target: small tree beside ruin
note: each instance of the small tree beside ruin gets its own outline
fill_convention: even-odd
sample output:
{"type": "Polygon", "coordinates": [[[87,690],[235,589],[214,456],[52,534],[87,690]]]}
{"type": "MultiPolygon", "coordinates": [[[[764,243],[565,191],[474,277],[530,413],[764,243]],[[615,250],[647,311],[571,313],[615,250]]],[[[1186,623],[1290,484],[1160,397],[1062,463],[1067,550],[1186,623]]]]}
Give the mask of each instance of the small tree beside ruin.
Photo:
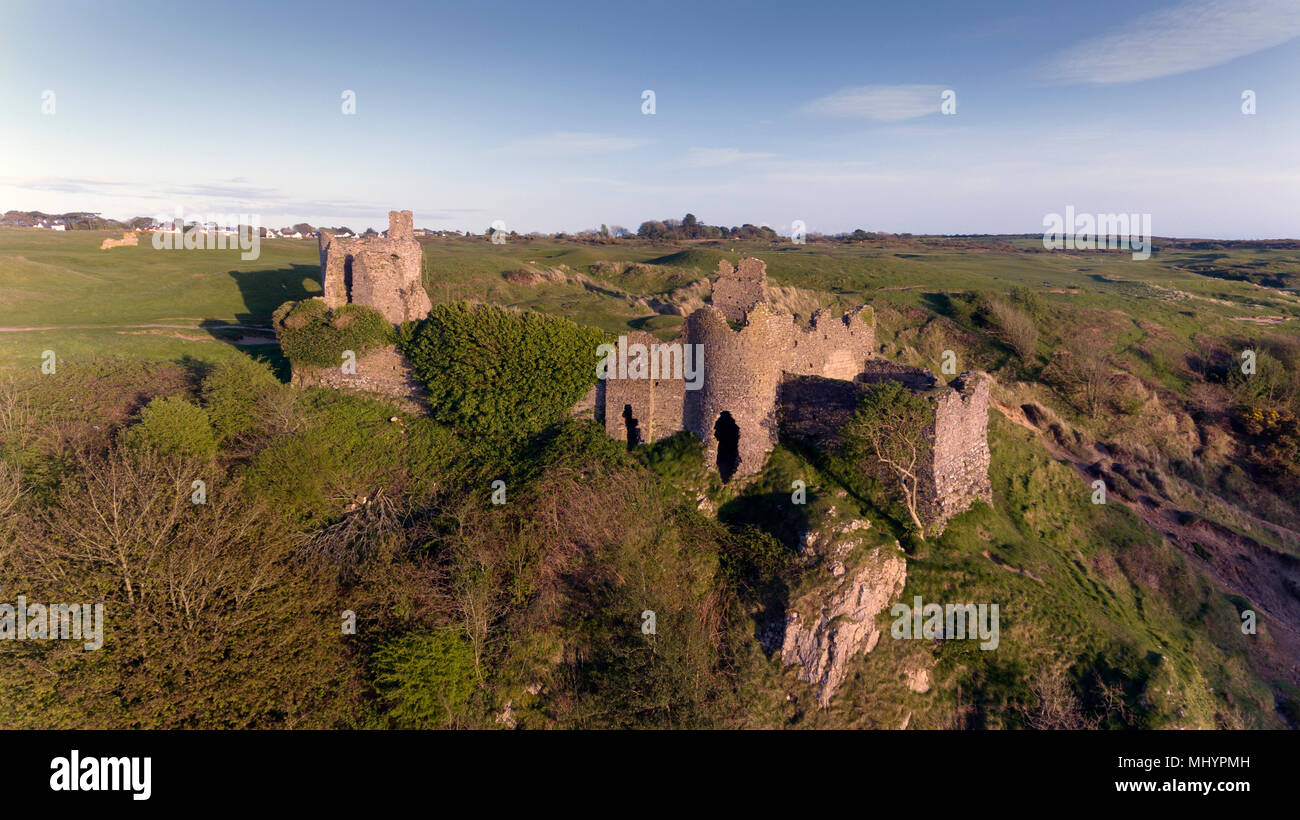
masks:
{"type": "Polygon", "coordinates": [[[926,434],[934,419],[933,407],[921,397],[894,380],[871,385],[861,398],[854,414],[842,431],[844,456],[854,463],[867,465],[869,472],[885,475],[884,484],[892,497],[904,505],[922,540],[925,528],[919,513],[922,474],[931,445],[926,434]]]}

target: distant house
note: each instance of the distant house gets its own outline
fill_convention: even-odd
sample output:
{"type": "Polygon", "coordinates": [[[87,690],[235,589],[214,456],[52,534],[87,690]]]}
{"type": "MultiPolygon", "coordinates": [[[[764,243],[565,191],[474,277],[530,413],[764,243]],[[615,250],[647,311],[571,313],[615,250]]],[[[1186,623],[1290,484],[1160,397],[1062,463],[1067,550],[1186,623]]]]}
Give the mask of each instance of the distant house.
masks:
{"type": "Polygon", "coordinates": [[[65,231],[68,227],[62,223],[56,223],[51,226],[51,230],[60,231],[65,231]]]}

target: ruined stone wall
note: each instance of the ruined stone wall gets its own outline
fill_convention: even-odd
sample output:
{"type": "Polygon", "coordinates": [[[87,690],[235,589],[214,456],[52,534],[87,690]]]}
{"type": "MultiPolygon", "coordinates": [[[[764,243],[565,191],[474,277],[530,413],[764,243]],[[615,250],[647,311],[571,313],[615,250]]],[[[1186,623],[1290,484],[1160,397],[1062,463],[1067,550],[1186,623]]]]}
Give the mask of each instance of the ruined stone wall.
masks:
{"type": "Polygon", "coordinates": [[[857,381],[870,384],[886,381],[898,381],[912,391],[922,391],[932,389],[938,382],[937,378],[930,372],[921,368],[900,364],[879,359],[872,359],[864,364],[862,372],[856,377],[857,381]]]}
{"type": "MultiPolygon", "coordinates": [[[[685,383],[681,377],[671,378],[672,373],[660,373],[658,378],[635,378],[629,373],[624,379],[616,372],[612,372],[603,380],[604,388],[597,396],[603,410],[596,413],[602,416],[607,434],[619,441],[627,441],[628,421],[624,412],[629,410],[636,423],[640,443],[645,444],[670,436],[682,429],[682,419],[685,383]]],[[[623,344],[630,351],[633,345],[643,345],[648,355],[653,354],[655,345],[666,344],[649,333],[636,331],[626,334],[623,344]]]]}
{"type": "Polygon", "coordinates": [[[784,367],[787,372],[803,375],[816,375],[830,378],[850,380],[863,371],[867,359],[873,356],[875,341],[874,311],[868,306],[862,306],[842,316],[837,316],[827,309],[818,310],[813,316],[809,328],[805,330],[793,328],[792,347],[784,367]]]}
{"type": "MultiPolygon", "coordinates": [[[[928,451],[919,482],[918,503],[920,519],[940,533],[948,520],[980,500],[993,503],[989,475],[990,453],[986,437],[991,379],[984,373],[964,373],[948,385],[938,384],[932,375],[914,368],[897,365],[887,368],[876,368],[871,379],[848,382],[817,377],[787,375],[781,383],[779,412],[780,432],[798,443],[830,451],[840,446],[842,429],[855,410],[862,394],[873,384],[895,376],[918,395],[924,398],[934,411],[934,421],[924,435],[928,451]],[[929,386],[919,375],[929,376],[929,386]]],[[[895,477],[883,469],[868,466],[883,482],[894,482],[895,477]]]]}
{"type": "MultiPolygon", "coordinates": [[[[778,431],[824,450],[839,447],[841,429],[855,411],[862,393],[875,383],[894,380],[927,400],[935,412],[935,422],[925,434],[928,454],[920,480],[921,518],[939,527],[976,500],[990,500],[987,438],[988,376],[967,373],[947,386],[923,369],[875,359],[875,321],[873,308],[864,305],[840,317],[823,308],[815,313],[807,329],[797,327],[793,316],[770,306],[766,298],[766,273],[763,261],[746,258],[734,269],[723,260],[713,287],[712,304],[690,313],[678,341],[704,348],[702,389],[688,390],[683,379],[606,379],[596,398],[595,414],[615,440],[627,441],[626,409],[636,421],[639,443],[650,443],[686,429],[702,440],[709,469],[720,469],[718,423],[725,412],[739,430],[734,478],[759,472],[778,439],[778,431]]],[[[628,334],[628,344],[654,345],[659,341],[647,333],[628,334]]]]}
{"type": "Polygon", "coordinates": [[[720,311],[727,321],[740,322],[744,320],[746,313],[756,305],[766,302],[766,269],[764,261],[754,258],[739,259],[738,267],[734,268],[725,260],[720,260],[716,279],[712,289],[711,304],[720,311]]]}
{"type": "Polygon", "coordinates": [[[431,308],[431,302],[422,285],[422,249],[413,234],[413,214],[409,211],[390,211],[388,236],[348,239],[334,237],[329,231],[320,231],[318,240],[324,301],[331,308],[350,303],[376,308],[393,324],[424,318],[431,308]]]}
{"type": "Polygon", "coordinates": [[[356,360],[356,374],[344,374],[339,367],[324,367],[294,364],[290,384],[300,388],[319,386],[359,391],[381,395],[408,412],[420,413],[428,411],[424,387],[416,378],[406,359],[394,345],[387,345],[365,353],[356,360]]]}
{"type": "Polygon", "coordinates": [[[861,396],[867,386],[863,383],[822,377],[817,375],[804,375],[786,374],[780,384],[778,419],[781,433],[800,443],[828,450],[839,446],[841,429],[855,411],[861,396]]]}
{"type": "Polygon", "coordinates": [[[991,380],[985,373],[967,372],[962,374],[936,396],[935,405],[934,455],[931,469],[934,492],[934,518],[940,522],[945,522],[978,500],[993,503],[989,476],[990,458],[987,435],[991,380]]]}

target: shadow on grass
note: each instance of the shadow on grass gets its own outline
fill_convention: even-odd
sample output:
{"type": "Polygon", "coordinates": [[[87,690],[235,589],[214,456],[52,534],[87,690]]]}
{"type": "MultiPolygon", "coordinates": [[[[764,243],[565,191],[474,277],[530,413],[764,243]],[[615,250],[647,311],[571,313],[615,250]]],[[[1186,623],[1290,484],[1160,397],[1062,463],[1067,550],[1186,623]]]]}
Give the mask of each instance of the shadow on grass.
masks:
{"type": "Polygon", "coordinates": [[[320,295],[322,291],[319,281],[320,271],[317,265],[294,264],[287,267],[254,271],[242,271],[232,270],[228,272],[239,288],[246,312],[236,314],[236,324],[254,327],[270,328],[272,313],[284,302],[301,300],[320,295]]]}

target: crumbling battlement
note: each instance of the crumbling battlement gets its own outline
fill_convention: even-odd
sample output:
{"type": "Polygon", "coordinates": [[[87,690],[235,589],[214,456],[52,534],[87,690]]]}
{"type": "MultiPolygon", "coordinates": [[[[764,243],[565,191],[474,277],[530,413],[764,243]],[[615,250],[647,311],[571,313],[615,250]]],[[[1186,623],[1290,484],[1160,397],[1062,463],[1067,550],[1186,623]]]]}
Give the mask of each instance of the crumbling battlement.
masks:
{"type": "Polygon", "coordinates": [[[704,351],[702,388],[685,393],[683,427],[704,442],[707,463],[715,465],[724,478],[758,472],[777,441],[776,393],[792,342],[792,317],[772,311],[764,302],[749,310],[740,329],[733,330],[721,310],[707,305],[688,316],[684,338],[688,343],[701,345],[704,351]]]}
{"type": "MultiPolygon", "coordinates": [[[[776,409],[780,382],[786,373],[853,379],[871,357],[875,342],[874,311],[865,305],[839,317],[824,309],[815,313],[808,328],[798,327],[794,316],[774,308],[766,299],[766,270],[763,261],[746,257],[734,268],[721,261],[710,303],[689,315],[677,342],[703,349],[702,377],[697,389],[689,389],[680,378],[640,379],[606,379],[604,397],[595,411],[612,437],[635,444],[652,442],[686,429],[702,440],[708,461],[725,479],[757,473],[778,441],[776,409]]],[[[646,333],[628,334],[628,344],[664,344],[646,333]]]]}
{"type": "MultiPolygon", "coordinates": [[[[608,434],[616,440],[630,441],[630,447],[668,437],[683,429],[682,416],[686,383],[679,373],[676,378],[667,373],[660,378],[652,379],[609,378],[602,381],[603,390],[598,386],[595,398],[597,416],[603,423],[608,434]]],[[[627,346],[639,344],[651,350],[653,345],[664,344],[650,333],[636,331],[626,335],[627,346]]]]}
{"type": "Polygon", "coordinates": [[[933,492],[931,516],[942,524],[978,500],[992,504],[991,482],[989,477],[990,457],[987,434],[992,378],[981,372],[965,372],[952,381],[946,390],[934,391],[935,423],[933,434],[933,462],[930,470],[933,492]]]}
{"type": "Polygon", "coordinates": [[[422,285],[422,250],[414,235],[412,211],[389,211],[389,229],[385,237],[339,238],[322,229],[318,239],[324,300],[331,309],[349,303],[373,307],[395,324],[424,318],[431,308],[431,302],[422,285]]]}
{"type": "Polygon", "coordinates": [[[755,258],[743,258],[735,269],[725,260],[720,260],[716,277],[712,290],[711,302],[729,322],[741,322],[752,308],[767,301],[766,288],[766,270],[765,263],[755,258]]]}
{"type": "Polygon", "coordinates": [[[875,342],[875,327],[874,310],[869,306],[861,306],[840,317],[824,308],[814,313],[809,329],[796,331],[792,337],[785,370],[791,373],[815,375],[838,379],[853,379],[866,366],[873,353],[875,342]]]}

